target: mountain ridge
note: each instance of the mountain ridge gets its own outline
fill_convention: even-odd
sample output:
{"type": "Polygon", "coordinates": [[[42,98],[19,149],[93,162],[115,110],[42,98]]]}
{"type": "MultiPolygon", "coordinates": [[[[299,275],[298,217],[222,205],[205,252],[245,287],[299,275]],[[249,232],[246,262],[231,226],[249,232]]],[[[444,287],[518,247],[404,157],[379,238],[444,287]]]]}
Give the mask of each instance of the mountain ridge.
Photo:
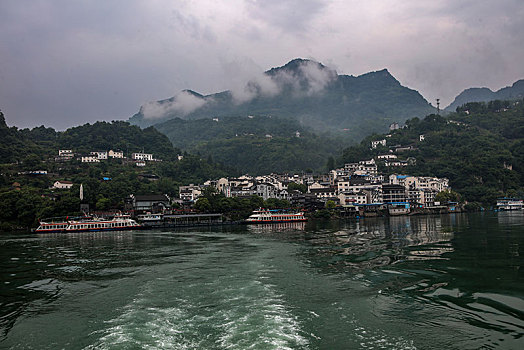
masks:
{"type": "Polygon", "coordinates": [[[405,87],[386,69],[365,73],[359,76],[347,75],[340,75],[334,70],[318,62],[305,59],[293,59],[283,66],[269,69],[260,76],[251,80],[240,90],[228,90],[204,96],[192,90],[184,90],[169,99],[145,103],[139,111],[129,119],[130,123],[143,127],[159,124],[175,118],[192,119],[233,116],[261,115],[271,115],[287,118],[294,118],[318,131],[348,130],[355,139],[364,133],[383,131],[393,122],[402,122],[409,118],[425,115],[431,112],[433,108],[418,91],[405,87]]]}
{"type": "Polygon", "coordinates": [[[471,102],[487,102],[495,100],[512,100],[524,97],[524,79],[519,79],[510,86],[504,87],[498,90],[494,91],[486,87],[476,87],[465,89],[458,95],[457,95],[452,103],[444,109],[447,112],[454,112],[456,108],[471,102]]]}

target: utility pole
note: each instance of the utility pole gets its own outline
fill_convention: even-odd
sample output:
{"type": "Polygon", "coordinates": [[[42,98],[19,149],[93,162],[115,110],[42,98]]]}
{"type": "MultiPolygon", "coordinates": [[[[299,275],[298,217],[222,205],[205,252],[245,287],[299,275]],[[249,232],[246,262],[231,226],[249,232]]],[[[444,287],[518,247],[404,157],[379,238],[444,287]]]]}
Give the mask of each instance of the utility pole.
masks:
{"type": "Polygon", "coordinates": [[[438,98],[436,99],[437,107],[437,115],[440,115],[440,99],[438,98]]]}

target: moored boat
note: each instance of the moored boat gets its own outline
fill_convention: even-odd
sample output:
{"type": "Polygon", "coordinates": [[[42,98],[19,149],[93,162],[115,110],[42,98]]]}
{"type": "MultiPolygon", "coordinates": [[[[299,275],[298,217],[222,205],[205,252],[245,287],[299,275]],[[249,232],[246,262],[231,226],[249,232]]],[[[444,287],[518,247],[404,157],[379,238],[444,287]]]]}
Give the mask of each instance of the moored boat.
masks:
{"type": "Polygon", "coordinates": [[[39,233],[60,233],[65,231],[69,224],[67,217],[58,217],[54,218],[50,218],[39,221],[39,226],[33,231],[39,233]]]}
{"type": "Polygon", "coordinates": [[[99,218],[95,216],[88,216],[72,218],[68,218],[62,221],[57,221],[41,220],[39,227],[34,231],[37,233],[85,232],[114,231],[140,229],[141,225],[139,224],[128,215],[116,215],[109,219],[103,218],[99,218]]]}
{"type": "Polygon", "coordinates": [[[248,224],[271,223],[298,222],[302,222],[307,221],[307,218],[305,217],[303,212],[288,212],[280,210],[274,210],[260,209],[253,212],[253,214],[244,222],[248,224]]]}
{"type": "Polygon", "coordinates": [[[510,198],[499,198],[496,205],[498,210],[504,210],[502,211],[511,210],[522,210],[524,207],[524,202],[522,199],[510,198]]]}

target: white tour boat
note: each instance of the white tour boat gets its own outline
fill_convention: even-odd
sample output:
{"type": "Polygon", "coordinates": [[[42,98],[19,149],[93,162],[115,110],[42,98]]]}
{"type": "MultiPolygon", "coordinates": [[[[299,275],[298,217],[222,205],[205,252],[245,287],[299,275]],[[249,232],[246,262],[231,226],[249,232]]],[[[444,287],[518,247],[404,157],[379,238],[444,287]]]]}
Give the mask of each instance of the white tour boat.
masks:
{"type": "Polygon", "coordinates": [[[496,205],[498,210],[522,210],[524,207],[524,202],[522,199],[510,198],[501,198],[497,199],[497,205],[496,205]]]}
{"type": "Polygon", "coordinates": [[[116,215],[110,219],[100,218],[93,216],[76,217],[74,218],[42,220],[39,226],[35,231],[37,233],[88,232],[107,231],[115,231],[139,229],[142,226],[139,224],[128,215],[116,215]]]}
{"type": "Polygon", "coordinates": [[[260,209],[255,211],[247,218],[245,222],[249,224],[266,223],[273,223],[296,222],[302,222],[307,221],[307,218],[305,217],[303,212],[295,212],[293,213],[280,210],[274,210],[260,209]]]}

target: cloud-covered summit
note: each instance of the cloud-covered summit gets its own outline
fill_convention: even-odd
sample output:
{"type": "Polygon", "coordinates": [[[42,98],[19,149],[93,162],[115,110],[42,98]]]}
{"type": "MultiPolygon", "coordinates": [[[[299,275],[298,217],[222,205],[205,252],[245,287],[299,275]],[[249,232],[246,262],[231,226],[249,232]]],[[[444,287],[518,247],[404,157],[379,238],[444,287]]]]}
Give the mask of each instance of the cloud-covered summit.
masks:
{"type": "MultiPolygon", "coordinates": [[[[259,74],[253,75],[246,81],[222,93],[222,95],[230,95],[234,104],[238,105],[246,103],[256,98],[269,98],[286,91],[296,98],[304,96],[310,96],[321,92],[331,83],[337,79],[336,71],[326,67],[320,63],[309,59],[294,59],[285,65],[259,74]]],[[[141,107],[139,113],[146,119],[160,119],[175,115],[179,117],[184,117],[204,106],[216,102],[216,98],[212,95],[205,96],[190,90],[183,90],[171,98],[164,100],[148,102],[141,107]]]]}
{"type": "Polygon", "coordinates": [[[384,131],[392,121],[401,122],[405,119],[430,113],[433,109],[427,101],[416,91],[403,86],[385,69],[356,76],[340,75],[333,69],[313,60],[295,59],[286,64],[251,77],[232,89],[205,96],[195,92],[186,90],[169,99],[147,103],[129,121],[143,127],[154,125],[160,130],[177,127],[169,121],[179,118],[184,119],[196,119],[235,116],[271,116],[294,119],[319,131],[340,131],[352,134],[356,139],[367,132],[384,131]]]}
{"type": "Polygon", "coordinates": [[[202,95],[199,94],[190,90],[183,90],[171,98],[166,100],[158,101],[151,101],[141,106],[140,113],[147,119],[160,119],[171,113],[175,113],[184,116],[203,106],[207,102],[202,95]]]}

